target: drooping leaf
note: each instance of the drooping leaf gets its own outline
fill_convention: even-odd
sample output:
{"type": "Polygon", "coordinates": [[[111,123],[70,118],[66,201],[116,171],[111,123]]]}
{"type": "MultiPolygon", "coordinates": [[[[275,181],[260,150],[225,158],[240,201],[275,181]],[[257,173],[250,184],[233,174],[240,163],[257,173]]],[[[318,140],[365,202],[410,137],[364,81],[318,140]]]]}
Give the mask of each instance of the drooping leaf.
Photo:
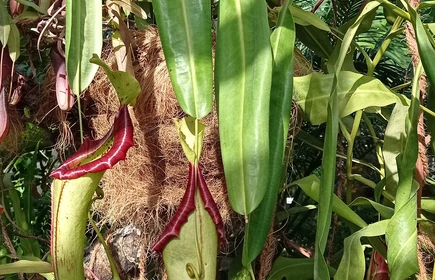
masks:
{"type": "Polygon", "coordinates": [[[349,203],[349,207],[360,206],[372,206],[384,219],[390,219],[394,214],[394,209],[391,208],[382,204],[376,202],[364,197],[357,197],[350,205],[349,203]]]}
{"type": "Polygon", "coordinates": [[[285,8],[289,8],[290,10],[295,23],[302,26],[313,26],[319,29],[324,31],[329,32],[331,31],[328,25],[323,21],[315,14],[311,12],[303,10],[299,7],[290,5],[289,7],[283,7],[283,9],[285,8]]]}
{"type": "Polygon", "coordinates": [[[207,0],[183,0],[179,1],[165,0],[152,2],[156,18],[163,49],[172,84],[179,103],[184,112],[195,118],[200,119],[207,115],[212,110],[212,85],[213,81],[212,60],[211,6],[211,2],[207,0]]]}
{"type": "Polygon", "coordinates": [[[269,110],[272,64],[272,55],[268,22],[266,2],[262,1],[246,0],[237,1],[231,0],[220,2],[219,13],[219,23],[216,52],[216,88],[218,103],[219,127],[222,158],[230,203],[233,209],[240,214],[247,215],[257,207],[263,198],[268,184],[269,156],[269,110]]]}
{"type": "MultiPolygon", "coordinates": [[[[348,71],[343,71],[339,73],[340,77],[337,84],[338,112],[340,118],[349,115],[358,110],[374,106],[384,106],[398,102],[396,95],[387,88],[380,80],[360,74],[348,71]]],[[[332,89],[334,78],[334,74],[327,74],[313,73],[308,75],[294,78],[294,99],[301,108],[304,114],[313,125],[320,124],[327,121],[327,106],[329,98],[329,94],[332,89]]]]}
{"type": "Polygon", "coordinates": [[[123,8],[123,10],[129,13],[132,13],[139,17],[143,19],[147,19],[147,15],[145,11],[137,4],[131,0],[111,0],[106,2],[106,5],[109,6],[113,4],[115,4],[123,8]]]}
{"type": "Polygon", "coordinates": [[[272,78],[270,109],[270,121],[269,126],[270,136],[269,150],[270,148],[269,184],[264,197],[257,209],[249,215],[249,221],[245,233],[242,262],[245,267],[254,260],[261,251],[263,247],[269,232],[276,203],[279,186],[282,183],[286,168],[283,166],[285,149],[291,112],[291,103],[293,91],[293,54],[295,35],[294,25],[291,14],[287,8],[293,1],[287,0],[282,8],[278,19],[277,26],[271,35],[271,39],[274,65],[273,69],[272,78]]]}
{"type": "Polygon", "coordinates": [[[315,27],[310,25],[308,26],[296,25],[296,35],[299,40],[305,45],[312,50],[318,55],[323,58],[327,59],[332,54],[333,48],[330,41],[328,36],[328,32],[319,29],[315,27]]]}
{"type": "Polygon", "coordinates": [[[49,262],[41,261],[20,260],[12,263],[4,264],[0,265],[0,275],[14,274],[19,273],[48,273],[53,271],[52,265],[49,262]]]}
{"type": "Polygon", "coordinates": [[[366,269],[364,251],[364,247],[361,243],[360,239],[363,237],[370,237],[384,235],[387,227],[389,223],[389,220],[384,220],[379,222],[369,225],[351,235],[344,240],[344,253],[342,259],[335,275],[334,280],[359,280],[364,279],[366,269]]]}
{"type": "Polygon", "coordinates": [[[431,213],[435,214],[435,199],[426,197],[421,199],[421,209],[431,213]]]}
{"type": "Polygon", "coordinates": [[[339,114],[340,108],[338,94],[340,90],[340,83],[343,79],[341,71],[346,54],[355,35],[359,26],[363,20],[371,11],[379,6],[379,3],[368,2],[358,18],[353,25],[349,28],[344,37],[334,70],[334,75],[330,91],[327,108],[326,129],[324,147],[324,152],[322,158],[322,173],[319,194],[319,201],[316,233],[315,244],[314,267],[314,277],[317,279],[327,279],[330,277],[326,262],[323,255],[325,250],[329,234],[332,212],[334,187],[335,183],[336,159],[339,114]]]}
{"type": "MultiPolygon", "coordinates": [[[[338,215],[356,225],[361,228],[363,228],[367,225],[364,220],[359,217],[355,212],[340,199],[334,194],[332,200],[332,211],[338,215]]],[[[313,174],[298,180],[291,183],[291,186],[296,185],[300,187],[311,199],[318,202],[319,200],[320,179],[315,175],[313,174]]]]}
{"type": "Polygon", "coordinates": [[[89,62],[94,53],[100,56],[102,48],[103,39],[102,24],[102,0],[66,0],[66,23],[65,46],[65,51],[66,65],[69,84],[74,94],[78,95],[90,84],[96,73],[98,66],[89,62]]]}
{"type": "Polygon", "coordinates": [[[404,144],[406,137],[405,127],[404,125],[409,106],[404,105],[399,101],[395,106],[390,117],[386,130],[385,129],[384,143],[382,151],[384,157],[385,167],[386,182],[385,189],[391,193],[395,195],[399,179],[398,170],[396,159],[399,154],[403,152],[404,144]]]}
{"type": "Polygon", "coordinates": [[[14,62],[19,58],[20,54],[20,34],[18,28],[15,23],[11,23],[10,26],[10,30],[9,37],[7,45],[9,50],[9,55],[12,60],[14,62]]]}
{"type": "MultiPolygon", "coordinates": [[[[274,261],[272,268],[269,275],[267,279],[270,280],[281,280],[284,278],[288,279],[309,280],[313,279],[314,275],[314,259],[296,259],[292,258],[278,257],[278,259],[274,261]]],[[[330,274],[332,275],[336,274],[334,268],[328,267],[330,274]]]]}
{"type": "Polygon", "coordinates": [[[405,122],[401,125],[405,126],[406,138],[403,151],[396,159],[398,168],[399,181],[397,187],[395,201],[395,213],[387,229],[386,237],[388,248],[388,253],[387,258],[390,271],[390,276],[392,280],[405,279],[418,271],[417,248],[417,197],[416,193],[419,187],[418,183],[414,179],[414,170],[418,155],[418,134],[417,129],[419,116],[420,104],[419,100],[420,96],[419,80],[422,73],[423,68],[420,63],[416,68],[413,82],[411,102],[405,122]]]}
{"type": "Polygon", "coordinates": [[[100,66],[103,68],[111,83],[115,89],[122,105],[126,105],[128,104],[134,106],[136,102],[136,99],[140,92],[140,85],[136,78],[130,74],[126,72],[122,71],[115,71],[111,70],[109,66],[100,59],[95,52],[90,60],[90,62],[100,66]]]}
{"type": "Polygon", "coordinates": [[[8,42],[11,27],[10,22],[11,22],[11,18],[7,10],[6,2],[2,1],[0,7],[0,43],[4,46],[6,46],[8,42]]]}
{"type": "Polygon", "coordinates": [[[415,183],[413,196],[397,211],[391,219],[386,231],[386,239],[388,248],[387,255],[388,264],[390,271],[390,279],[393,280],[405,279],[411,275],[415,274],[419,270],[417,258],[417,200],[416,191],[418,188],[418,183],[415,183]]]}
{"type": "MultiPolygon", "coordinates": [[[[15,0],[18,2],[22,4],[30,7],[42,14],[46,15],[47,13],[47,9],[44,9],[41,4],[39,5],[31,1],[25,0],[15,0]]],[[[41,1],[39,2],[43,2],[45,1],[41,1]]]]}
{"type": "Polygon", "coordinates": [[[411,22],[413,25],[418,48],[418,52],[421,58],[422,63],[426,74],[431,84],[435,86],[435,64],[433,63],[433,59],[435,56],[435,52],[434,47],[427,36],[431,36],[426,30],[419,16],[415,10],[408,4],[408,11],[411,17],[411,22]]]}

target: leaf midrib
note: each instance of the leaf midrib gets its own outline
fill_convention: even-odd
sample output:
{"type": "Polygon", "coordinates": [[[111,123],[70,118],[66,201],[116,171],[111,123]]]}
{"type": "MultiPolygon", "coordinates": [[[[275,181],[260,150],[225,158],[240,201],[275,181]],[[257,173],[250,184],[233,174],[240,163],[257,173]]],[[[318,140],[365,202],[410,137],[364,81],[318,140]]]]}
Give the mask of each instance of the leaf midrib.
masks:
{"type": "MultiPolygon", "coordinates": [[[[236,10],[236,14],[238,21],[238,30],[240,34],[239,38],[240,43],[241,55],[240,55],[242,67],[241,76],[241,97],[240,120],[241,124],[240,131],[240,153],[241,161],[243,162],[244,155],[243,146],[243,133],[244,111],[244,107],[246,79],[246,64],[245,49],[244,26],[242,16],[243,16],[241,4],[241,1],[235,1],[236,10]]],[[[248,211],[245,186],[245,175],[244,164],[241,164],[241,169],[242,194],[243,203],[245,215],[247,215],[248,211]]]]}
{"type": "Polygon", "coordinates": [[[191,79],[193,95],[194,97],[194,105],[195,117],[198,117],[197,97],[198,85],[197,87],[196,71],[195,64],[192,47],[192,40],[190,32],[189,24],[187,20],[188,15],[187,14],[187,9],[186,0],[181,0],[182,9],[183,13],[183,18],[187,41],[187,46],[189,59],[189,63],[191,71],[190,79],[191,79]]]}

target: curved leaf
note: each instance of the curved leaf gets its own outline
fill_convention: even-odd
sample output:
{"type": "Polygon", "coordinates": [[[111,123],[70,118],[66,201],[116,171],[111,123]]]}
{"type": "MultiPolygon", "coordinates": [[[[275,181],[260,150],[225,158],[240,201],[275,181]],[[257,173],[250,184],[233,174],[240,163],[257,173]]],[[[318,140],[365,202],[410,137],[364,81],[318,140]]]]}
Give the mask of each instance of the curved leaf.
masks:
{"type": "Polygon", "coordinates": [[[178,1],[168,0],[161,0],[153,2],[153,6],[155,13],[161,41],[172,84],[179,103],[184,112],[195,118],[200,119],[207,115],[211,111],[212,105],[212,84],[213,80],[212,63],[212,45],[211,22],[211,2],[208,0],[182,0],[178,1]]]}
{"type": "Polygon", "coordinates": [[[304,10],[296,6],[290,6],[288,7],[282,7],[290,9],[292,17],[293,17],[295,23],[299,25],[305,26],[309,26],[311,25],[319,29],[324,31],[329,32],[331,31],[328,25],[323,21],[315,14],[311,12],[307,11],[304,10]]]}
{"type": "Polygon", "coordinates": [[[74,94],[79,95],[91,82],[98,68],[98,66],[88,62],[94,53],[101,54],[103,40],[102,23],[102,0],[66,0],[66,23],[65,46],[65,54],[68,79],[69,84],[74,94]]]}
{"type": "MultiPolygon", "coordinates": [[[[288,279],[309,280],[313,279],[314,275],[314,259],[295,259],[282,257],[278,257],[273,264],[273,266],[267,279],[270,280],[281,280],[284,278],[288,279]]],[[[335,271],[332,267],[328,267],[330,274],[334,275],[335,271]]]]}
{"type": "Polygon", "coordinates": [[[387,227],[389,223],[389,220],[385,220],[369,225],[351,235],[344,240],[344,253],[342,259],[335,275],[334,280],[359,280],[364,279],[366,269],[364,251],[364,247],[361,243],[360,239],[363,237],[372,237],[377,236],[384,235],[387,227]]]}
{"type": "Polygon", "coordinates": [[[263,198],[268,184],[269,158],[269,111],[272,65],[272,55],[270,41],[270,33],[268,23],[266,2],[250,0],[228,0],[220,2],[219,13],[219,23],[216,54],[216,84],[218,104],[219,127],[222,157],[230,202],[233,209],[240,214],[247,215],[257,207],[263,198]]]}
{"type": "Polygon", "coordinates": [[[385,219],[390,219],[394,214],[394,209],[391,208],[382,204],[375,202],[367,198],[363,197],[357,197],[353,202],[349,204],[349,207],[360,206],[371,206],[385,219]]]}
{"type": "Polygon", "coordinates": [[[0,265],[0,275],[14,274],[19,273],[48,273],[53,271],[52,265],[48,262],[42,261],[38,261],[20,260],[12,263],[4,264],[0,265]]]}
{"type": "Polygon", "coordinates": [[[269,131],[270,135],[269,142],[270,155],[269,178],[269,183],[264,197],[258,208],[253,211],[249,216],[247,227],[245,233],[242,262],[245,267],[254,260],[261,251],[263,247],[269,232],[275,207],[279,187],[283,180],[286,168],[283,164],[289,123],[291,112],[291,103],[293,91],[293,55],[295,36],[294,23],[292,19],[292,15],[287,8],[292,4],[292,0],[287,0],[281,10],[278,19],[277,26],[271,35],[271,40],[274,64],[272,76],[269,131]]]}
{"type": "MultiPolygon", "coordinates": [[[[375,78],[348,71],[342,71],[338,74],[340,78],[337,83],[338,113],[340,118],[349,115],[358,110],[374,106],[378,106],[382,107],[399,101],[395,94],[388,89],[381,81],[375,78]]],[[[314,125],[320,124],[327,121],[327,107],[329,96],[333,86],[334,74],[322,74],[314,72],[308,75],[294,78],[294,99],[302,109],[304,114],[310,121],[314,125]]]]}

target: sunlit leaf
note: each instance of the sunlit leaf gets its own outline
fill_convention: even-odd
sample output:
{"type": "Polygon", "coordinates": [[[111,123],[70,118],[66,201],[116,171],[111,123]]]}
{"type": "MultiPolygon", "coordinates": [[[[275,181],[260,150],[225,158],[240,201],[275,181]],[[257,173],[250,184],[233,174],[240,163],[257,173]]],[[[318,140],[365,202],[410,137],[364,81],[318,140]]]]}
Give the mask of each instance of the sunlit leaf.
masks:
{"type": "Polygon", "coordinates": [[[282,184],[286,168],[283,164],[284,162],[285,147],[288,134],[288,129],[291,112],[292,97],[293,91],[293,53],[295,37],[294,23],[288,7],[293,1],[286,1],[279,15],[277,26],[271,35],[271,40],[274,64],[272,78],[270,109],[270,121],[269,125],[270,137],[270,160],[269,183],[264,198],[256,210],[249,215],[249,221],[245,233],[242,262],[245,267],[253,261],[262,250],[269,232],[276,203],[279,186],[282,184]]]}
{"type": "Polygon", "coordinates": [[[128,73],[123,71],[115,71],[111,70],[109,66],[104,62],[94,53],[90,61],[91,63],[95,63],[103,68],[111,83],[115,89],[120,100],[121,104],[125,105],[129,104],[134,106],[136,102],[136,99],[140,92],[141,91],[139,82],[137,81],[135,77],[128,73]]]}
{"type": "Polygon", "coordinates": [[[243,0],[241,1],[222,1],[219,5],[219,24],[216,51],[216,68],[215,75],[217,98],[221,152],[229,198],[232,207],[237,213],[248,215],[257,207],[263,198],[268,185],[269,159],[269,113],[270,92],[272,73],[272,55],[266,1],[243,0]]]}
{"type": "MultiPolygon", "coordinates": [[[[361,109],[374,106],[384,106],[395,103],[399,100],[394,93],[389,90],[380,80],[357,73],[346,71],[339,72],[340,78],[337,85],[337,96],[338,102],[337,106],[339,117],[341,118],[361,109]]],[[[313,125],[320,124],[327,121],[327,107],[329,96],[333,86],[334,74],[327,74],[313,73],[308,75],[294,78],[294,88],[295,90],[293,98],[301,108],[304,114],[313,125]]]]}
{"type": "Polygon", "coordinates": [[[203,118],[211,111],[212,107],[213,73],[212,61],[211,2],[208,0],[182,0],[178,1],[168,0],[153,1],[153,7],[155,14],[160,37],[171,81],[178,101],[184,112],[193,117],[199,119],[203,118]]]}
{"type": "Polygon", "coordinates": [[[79,95],[92,81],[98,68],[98,66],[89,62],[95,52],[98,56],[101,54],[103,40],[102,23],[102,0],[66,0],[66,21],[65,50],[66,64],[69,84],[74,94],[79,95]]]}

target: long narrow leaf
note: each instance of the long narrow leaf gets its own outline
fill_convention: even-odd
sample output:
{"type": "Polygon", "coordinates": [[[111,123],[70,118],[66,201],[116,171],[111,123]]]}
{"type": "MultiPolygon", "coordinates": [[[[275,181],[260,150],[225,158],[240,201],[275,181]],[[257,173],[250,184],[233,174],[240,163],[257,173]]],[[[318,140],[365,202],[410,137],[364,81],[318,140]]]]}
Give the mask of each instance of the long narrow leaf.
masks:
{"type": "Polygon", "coordinates": [[[291,105],[293,89],[293,53],[295,37],[294,23],[290,12],[288,8],[291,4],[293,0],[287,0],[281,10],[278,20],[277,26],[271,36],[274,65],[272,77],[269,130],[270,132],[269,144],[270,152],[270,159],[269,184],[264,197],[258,208],[251,213],[246,230],[243,251],[242,263],[245,266],[252,262],[261,251],[266,240],[272,221],[273,214],[276,202],[278,190],[283,178],[283,165],[286,141],[288,133],[288,129],[291,112],[291,105]]]}
{"type": "Polygon", "coordinates": [[[212,46],[211,23],[211,2],[208,0],[182,0],[178,1],[170,0],[153,1],[153,6],[157,20],[159,32],[165,56],[166,61],[173,87],[179,103],[184,112],[195,118],[200,119],[208,114],[212,107],[212,83],[213,79],[212,66],[212,46]]]}
{"type": "Polygon", "coordinates": [[[392,280],[405,279],[418,271],[417,248],[417,200],[416,193],[418,186],[414,179],[414,170],[418,155],[418,138],[417,129],[419,116],[420,94],[419,82],[423,69],[420,63],[416,68],[414,77],[411,104],[409,107],[408,115],[404,123],[406,135],[406,140],[403,152],[397,157],[397,161],[399,180],[396,193],[395,206],[395,213],[391,220],[391,224],[387,227],[386,237],[388,248],[388,263],[392,280]]]}
{"type": "Polygon", "coordinates": [[[263,198],[268,184],[269,158],[269,111],[272,65],[272,56],[266,2],[251,0],[228,0],[220,2],[219,15],[219,26],[217,38],[216,63],[216,83],[218,103],[219,127],[222,157],[230,202],[234,210],[240,214],[247,215],[257,207],[263,198]]]}
{"type": "Polygon", "coordinates": [[[329,100],[327,110],[327,122],[323,156],[322,161],[322,174],[320,187],[320,191],[316,233],[314,265],[315,269],[314,273],[315,279],[329,279],[329,274],[323,254],[325,250],[328,237],[331,219],[333,195],[335,179],[336,161],[335,155],[336,155],[338,127],[339,116],[338,113],[338,96],[337,96],[339,76],[346,54],[355,35],[359,26],[367,14],[379,6],[378,2],[369,2],[353,25],[350,27],[343,40],[342,45],[335,67],[335,76],[332,85],[332,91],[329,100]]]}
{"type": "Polygon", "coordinates": [[[71,88],[74,94],[79,95],[91,82],[98,68],[98,66],[89,62],[89,60],[95,52],[99,57],[101,54],[103,38],[102,27],[102,0],[66,0],[66,17],[65,52],[68,80],[71,88]]]}
{"type": "Polygon", "coordinates": [[[413,25],[415,32],[416,39],[418,47],[419,54],[426,74],[431,84],[435,86],[435,63],[433,63],[433,59],[435,56],[435,51],[434,47],[430,42],[428,36],[430,36],[426,31],[425,27],[424,27],[422,22],[417,13],[412,7],[408,6],[408,9],[411,17],[411,21],[413,25]]]}

